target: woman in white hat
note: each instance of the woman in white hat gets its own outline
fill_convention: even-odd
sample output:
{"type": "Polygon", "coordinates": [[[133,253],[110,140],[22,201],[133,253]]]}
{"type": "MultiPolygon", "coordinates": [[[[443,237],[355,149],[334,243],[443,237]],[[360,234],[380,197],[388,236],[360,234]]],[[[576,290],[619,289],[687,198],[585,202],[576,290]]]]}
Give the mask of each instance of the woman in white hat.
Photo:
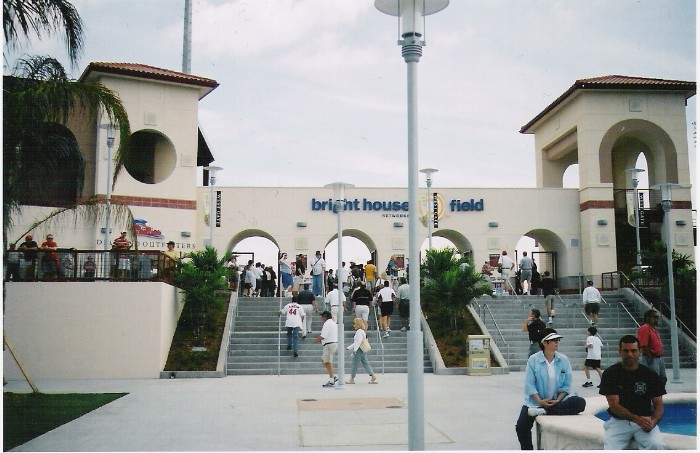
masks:
{"type": "Polygon", "coordinates": [[[522,450],[532,450],[532,427],[537,416],[542,415],[574,415],[584,411],[586,404],[585,400],[571,392],[572,370],[568,357],[558,352],[559,342],[563,337],[550,327],[543,330],[543,337],[540,343],[541,351],[529,357],[526,367],[524,394],[524,402],[516,426],[516,431],[522,450]]]}

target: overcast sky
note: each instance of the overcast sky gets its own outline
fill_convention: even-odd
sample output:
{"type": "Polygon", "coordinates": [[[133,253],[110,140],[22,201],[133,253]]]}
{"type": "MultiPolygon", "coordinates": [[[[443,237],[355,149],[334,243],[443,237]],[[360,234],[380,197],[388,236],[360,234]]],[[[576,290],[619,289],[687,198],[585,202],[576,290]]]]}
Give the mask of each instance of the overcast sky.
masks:
{"type": "MultiPolygon", "coordinates": [[[[192,73],[217,80],[221,85],[200,102],[200,124],[218,165],[223,168],[216,185],[263,186],[320,186],[339,180],[362,186],[406,186],[406,70],[397,41],[397,20],[374,9],[373,0],[193,0],[192,73]]],[[[696,81],[696,9],[695,0],[453,0],[445,10],[427,18],[426,32],[427,44],[418,67],[419,104],[419,167],[438,168],[433,187],[535,187],[534,138],[517,131],[578,79],[614,74],[696,81]]],[[[85,52],[72,74],[77,79],[90,61],[133,62],[181,71],[184,0],[73,0],[86,26],[85,52]]],[[[34,41],[22,50],[32,54],[51,54],[69,65],[59,44],[34,41]]],[[[695,120],[695,97],[688,107],[688,125],[695,120]]],[[[689,144],[694,161],[696,146],[689,144]]]]}

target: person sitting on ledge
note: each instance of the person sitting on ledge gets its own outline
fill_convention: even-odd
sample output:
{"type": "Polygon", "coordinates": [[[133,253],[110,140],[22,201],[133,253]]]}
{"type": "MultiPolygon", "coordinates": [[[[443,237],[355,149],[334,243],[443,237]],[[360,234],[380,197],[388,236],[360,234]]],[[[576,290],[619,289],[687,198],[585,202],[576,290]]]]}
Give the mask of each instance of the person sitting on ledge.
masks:
{"type": "Polygon", "coordinates": [[[522,450],[533,450],[532,435],[532,430],[536,417],[540,415],[576,415],[583,411],[586,405],[586,400],[571,392],[572,370],[568,357],[558,352],[559,342],[563,337],[550,327],[543,330],[543,337],[540,343],[541,351],[530,356],[527,362],[525,373],[524,402],[516,426],[516,433],[522,450]]]}

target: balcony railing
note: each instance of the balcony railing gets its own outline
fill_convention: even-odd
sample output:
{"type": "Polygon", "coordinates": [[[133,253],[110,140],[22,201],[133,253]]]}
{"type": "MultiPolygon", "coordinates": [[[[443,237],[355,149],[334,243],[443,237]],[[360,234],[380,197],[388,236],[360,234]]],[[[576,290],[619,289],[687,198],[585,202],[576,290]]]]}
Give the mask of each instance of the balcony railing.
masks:
{"type": "Polygon", "coordinates": [[[119,251],[62,249],[54,250],[45,250],[39,249],[33,257],[31,252],[13,251],[6,252],[5,265],[5,281],[12,281],[160,281],[171,283],[177,269],[177,261],[157,250],[137,250],[119,251]]]}

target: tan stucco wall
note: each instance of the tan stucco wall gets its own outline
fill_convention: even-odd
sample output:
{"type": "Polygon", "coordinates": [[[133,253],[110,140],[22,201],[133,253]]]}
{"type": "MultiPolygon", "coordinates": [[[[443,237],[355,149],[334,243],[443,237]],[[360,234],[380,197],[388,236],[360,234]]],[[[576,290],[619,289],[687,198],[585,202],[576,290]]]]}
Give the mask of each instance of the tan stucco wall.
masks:
{"type": "MultiPolygon", "coordinates": [[[[104,282],[92,283],[51,282],[47,283],[6,283],[4,328],[8,339],[32,379],[133,379],[158,378],[167,360],[167,356],[180,313],[184,305],[176,288],[166,284],[157,282],[115,283],[104,282]]],[[[7,348],[4,352],[4,375],[7,380],[24,379],[7,348]]]]}

